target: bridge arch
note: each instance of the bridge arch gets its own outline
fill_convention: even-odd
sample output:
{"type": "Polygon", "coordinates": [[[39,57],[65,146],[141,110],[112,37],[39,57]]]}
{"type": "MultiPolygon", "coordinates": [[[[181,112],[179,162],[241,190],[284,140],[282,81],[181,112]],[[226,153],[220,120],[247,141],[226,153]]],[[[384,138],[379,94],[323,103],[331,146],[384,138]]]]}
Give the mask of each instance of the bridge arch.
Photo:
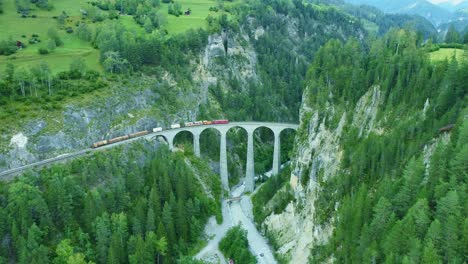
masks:
{"type": "Polygon", "coordinates": [[[290,159],[289,155],[293,148],[293,144],[297,133],[297,128],[290,127],[286,127],[281,130],[279,135],[280,147],[280,153],[279,160],[280,165],[290,160],[290,159]]]}
{"type": "Polygon", "coordinates": [[[206,156],[213,160],[218,161],[219,161],[220,149],[221,132],[217,129],[213,127],[211,127],[201,130],[200,135],[200,155],[206,156]],[[214,144],[219,147],[214,148],[211,146],[214,144]]]}
{"type": "Polygon", "coordinates": [[[187,151],[191,152],[195,150],[193,150],[194,144],[194,137],[195,137],[193,132],[187,129],[177,131],[175,134],[173,138],[173,146],[179,149],[184,149],[182,150],[187,151]]]}
{"type": "Polygon", "coordinates": [[[233,154],[228,157],[227,163],[228,177],[227,179],[229,186],[235,185],[245,176],[246,166],[246,155],[245,146],[243,143],[247,142],[248,136],[248,131],[244,126],[236,125],[229,128],[226,133],[226,140],[229,144],[229,153],[233,154]]]}
{"type": "Polygon", "coordinates": [[[254,160],[255,164],[254,166],[255,170],[255,174],[263,174],[272,169],[274,148],[275,134],[276,133],[274,129],[266,125],[262,125],[255,128],[253,132],[254,146],[254,160]]]}
{"type": "Polygon", "coordinates": [[[226,133],[233,133],[233,130],[237,130],[236,129],[238,130],[240,129],[242,130],[246,133],[248,133],[248,129],[244,126],[240,125],[232,125],[234,126],[230,126],[227,130],[226,133]]]}
{"type": "Polygon", "coordinates": [[[165,135],[161,134],[157,134],[155,135],[150,139],[155,140],[161,141],[161,139],[167,143],[167,144],[169,143],[168,139],[165,135]]]}

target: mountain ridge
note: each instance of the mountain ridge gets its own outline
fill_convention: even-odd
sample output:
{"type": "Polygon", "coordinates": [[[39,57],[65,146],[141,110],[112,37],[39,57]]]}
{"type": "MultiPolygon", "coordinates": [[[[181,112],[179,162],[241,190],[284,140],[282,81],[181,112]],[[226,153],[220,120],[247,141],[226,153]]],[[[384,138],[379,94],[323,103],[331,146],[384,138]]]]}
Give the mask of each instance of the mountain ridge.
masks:
{"type": "Polygon", "coordinates": [[[455,11],[468,7],[468,2],[462,2],[456,5],[452,5],[445,3],[435,4],[425,0],[401,0],[391,1],[363,0],[344,0],[348,3],[358,5],[368,5],[376,7],[387,13],[415,14],[420,15],[430,21],[436,26],[449,22],[456,19],[468,19],[468,16],[461,15],[455,11]]]}

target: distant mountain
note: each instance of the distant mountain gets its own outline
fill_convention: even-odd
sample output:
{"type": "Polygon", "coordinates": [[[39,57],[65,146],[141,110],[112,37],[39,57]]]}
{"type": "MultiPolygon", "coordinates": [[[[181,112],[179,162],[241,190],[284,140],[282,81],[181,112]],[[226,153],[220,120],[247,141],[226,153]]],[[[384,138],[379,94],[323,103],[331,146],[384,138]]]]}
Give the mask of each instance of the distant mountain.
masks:
{"type": "Polygon", "coordinates": [[[457,4],[453,4],[450,2],[445,2],[437,4],[438,6],[443,7],[443,8],[452,12],[454,12],[465,9],[468,9],[468,1],[464,1],[457,4]]]}
{"type": "MultiPolygon", "coordinates": [[[[453,19],[453,13],[447,9],[439,5],[433,4],[426,0],[394,0],[390,1],[372,0],[344,0],[347,2],[352,4],[361,5],[369,5],[374,6],[378,8],[387,13],[414,14],[420,15],[424,17],[430,21],[437,26],[444,23],[448,22],[453,19]]],[[[460,3],[465,5],[465,2],[460,3]]]]}

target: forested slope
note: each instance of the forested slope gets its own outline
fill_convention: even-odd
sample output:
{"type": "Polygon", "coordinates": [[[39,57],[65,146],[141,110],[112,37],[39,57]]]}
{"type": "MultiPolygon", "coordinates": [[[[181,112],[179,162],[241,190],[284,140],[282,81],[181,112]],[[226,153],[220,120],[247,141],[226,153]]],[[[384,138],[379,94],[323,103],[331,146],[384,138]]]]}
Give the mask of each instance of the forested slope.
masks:
{"type": "Polygon", "coordinates": [[[173,263],[181,256],[191,254],[191,250],[200,242],[200,236],[208,216],[215,215],[220,216],[219,200],[221,195],[220,180],[207,165],[190,156],[186,157],[180,153],[171,153],[164,145],[156,149],[136,143],[131,146],[122,147],[75,160],[69,163],[26,174],[10,183],[0,183],[0,236],[2,240],[0,247],[0,263],[86,263],[90,261],[96,263],[173,263]]]}
{"type": "Polygon", "coordinates": [[[340,263],[362,263],[373,262],[398,263],[428,263],[428,261],[452,263],[464,263],[466,239],[466,188],[468,156],[466,151],[467,113],[465,93],[468,87],[468,66],[466,62],[453,60],[437,63],[431,62],[425,49],[421,47],[415,32],[401,30],[392,30],[382,38],[370,40],[362,44],[353,39],[345,43],[333,40],[321,48],[308,72],[307,83],[301,111],[301,127],[298,133],[290,182],[295,191],[295,199],[279,214],[271,214],[262,224],[278,243],[278,252],[288,255],[292,263],[299,261],[323,262],[331,259],[340,263]],[[310,250],[311,254],[301,253],[310,250]]]}

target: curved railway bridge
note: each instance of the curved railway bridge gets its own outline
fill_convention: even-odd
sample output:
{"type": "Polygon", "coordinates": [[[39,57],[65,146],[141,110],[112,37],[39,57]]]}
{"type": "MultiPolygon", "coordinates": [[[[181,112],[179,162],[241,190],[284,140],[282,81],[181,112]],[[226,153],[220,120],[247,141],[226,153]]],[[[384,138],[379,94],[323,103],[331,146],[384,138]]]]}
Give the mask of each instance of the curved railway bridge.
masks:
{"type": "Polygon", "coordinates": [[[273,163],[272,170],[273,174],[278,174],[280,166],[280,136],[282,131],[289,129],[297,130],[299,125],[295,124],[266,122],[231,122],[226,124],[215,124],[194,126],[169,129],[153,133],[108,145],[97,148],[90,148],[44,160],[12,169],[0,172],[0,179],[4,179],[28,169],[35,167],[43,166],[85,155],[97,151],[128,143],[143,138],[150,140],[154,140],[158,137],[163,137],[167,142],[170,149],[174,149],[174,138],[180,133],[186,131],[193,135],[193,140],[194,152],[196,156],[200,156],[200,136],[203,131],[210,128],[217,130],[221,136],[220,145],[220,174],[223,187],[227,190],[229,189],[228,180],[227,160],[226,139],[226,135],[229,130],[235,128],[243,128],[247,133],[247,151],[246,174],[246,191],[253,191],[254,187],[254,147],[253,136],[256,129],[263,127],[270,129],[274,134],[274,142],[273,163]]]}

